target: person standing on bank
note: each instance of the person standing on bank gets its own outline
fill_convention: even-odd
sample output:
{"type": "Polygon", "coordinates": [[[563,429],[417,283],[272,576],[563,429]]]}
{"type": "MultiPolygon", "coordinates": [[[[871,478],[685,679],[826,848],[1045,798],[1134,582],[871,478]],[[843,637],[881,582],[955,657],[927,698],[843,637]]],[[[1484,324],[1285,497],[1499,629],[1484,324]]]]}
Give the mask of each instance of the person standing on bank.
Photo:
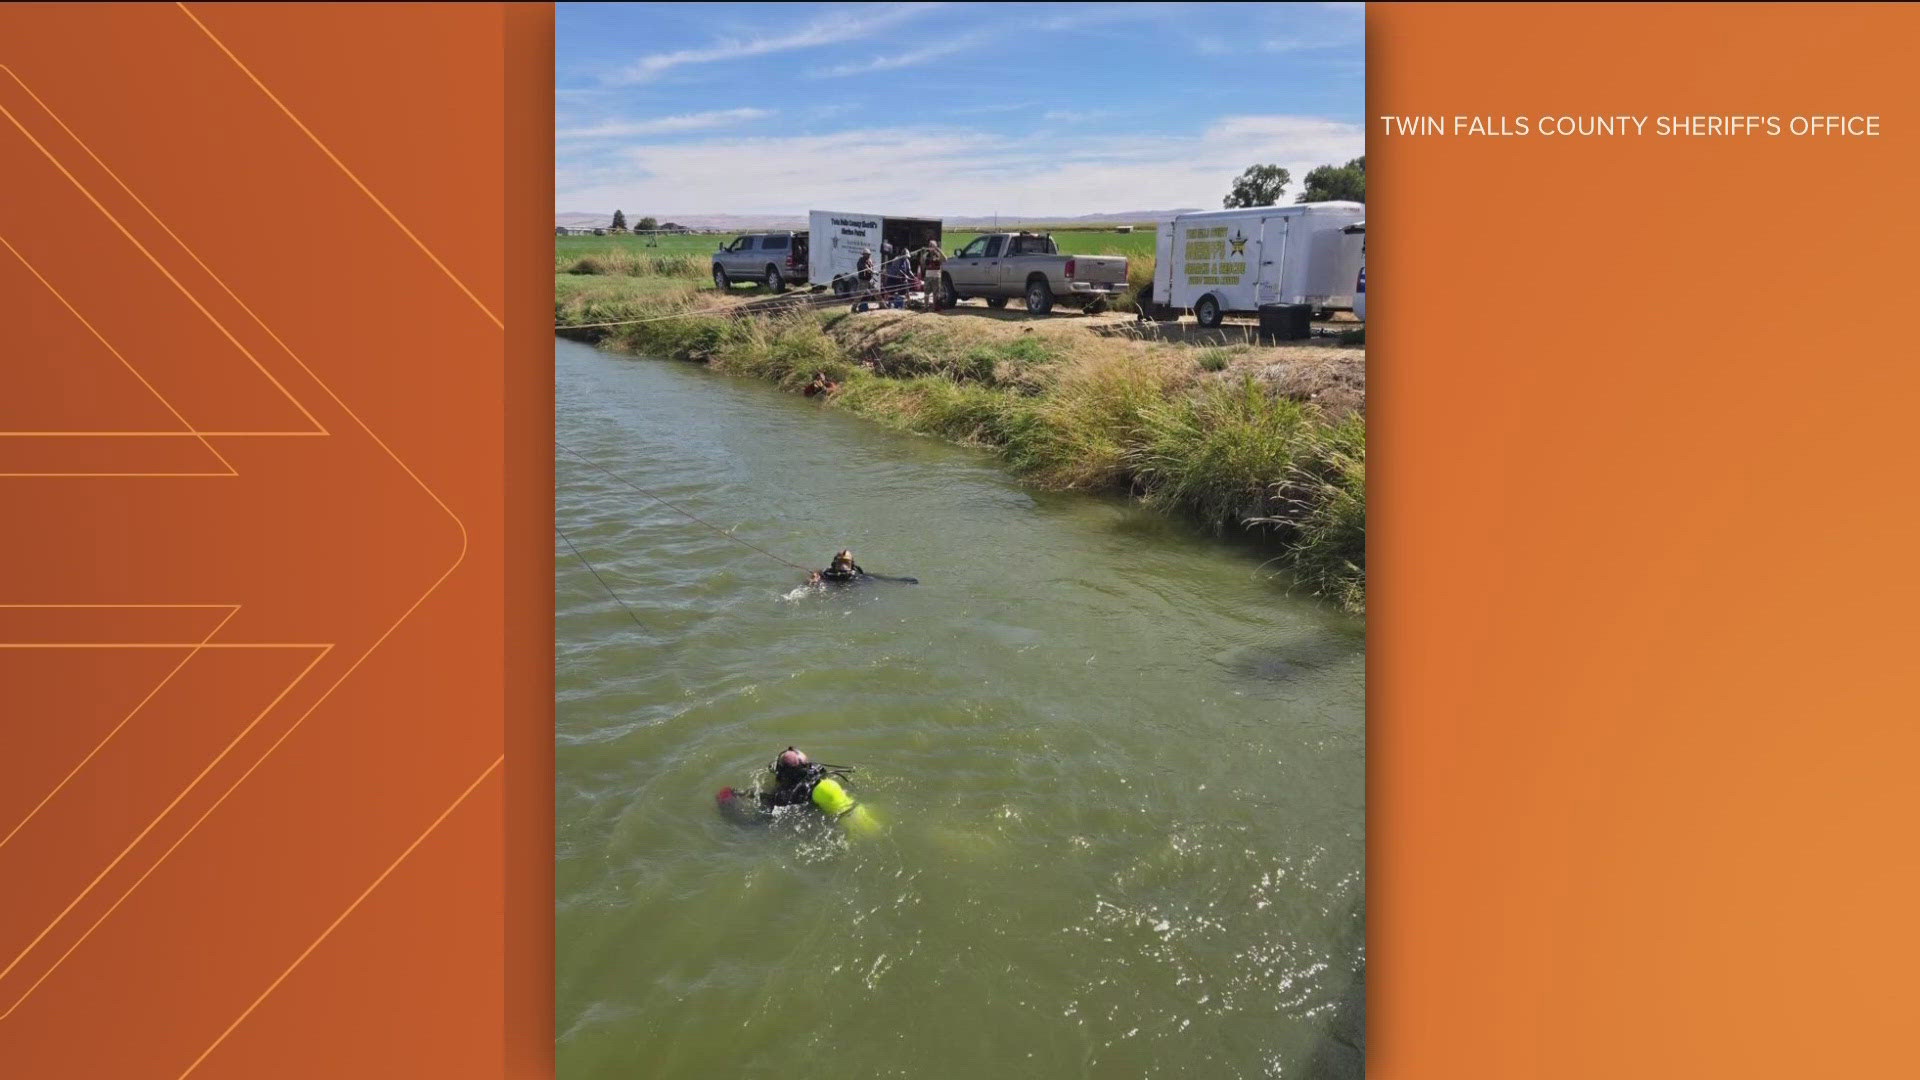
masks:
{"type": "Polygon", "coordinates": [[[945,293],[942,280],[942,269],[945,257],[937,239],[930,238],[923,249],[921,276],[923,289],[927,295],[928,311],[940,311],[945,305],[945,293]]]}

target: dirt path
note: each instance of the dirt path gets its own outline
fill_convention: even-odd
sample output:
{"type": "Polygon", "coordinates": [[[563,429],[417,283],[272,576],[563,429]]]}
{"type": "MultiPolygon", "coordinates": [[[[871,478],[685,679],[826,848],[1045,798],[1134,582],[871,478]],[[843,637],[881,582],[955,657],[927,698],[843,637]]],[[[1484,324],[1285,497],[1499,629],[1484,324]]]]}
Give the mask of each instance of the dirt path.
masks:
{"type": "MultiPolygon", "coordinates": [[[[1069,355],[1130,354],[1152,362],[1194,365],[1199,379],[1236,379],[1251,374],[1272,384],[1277,392],[1299,400],[1314,402],[1334,413],[1364,412],[1366,385],[1365,349],[1361,346],[1339,344],[1327,337],[1268,345],[1258,344],[1252,322],[1204,331],[1190,318],[1177,323],[1138,322],[1132,314],[1110,312],[1092,316],[1070,311],[1035,317],[1022,311],[995,310],[978,303],[966,303],[938,314],[888,309],[855,314],[835,328],[834,335],[856,351],[874,350],[911,333],[937,327],[943,336],[966,342],[1006,342],[1032,334],[1058,342],[1069,355]]],[[[1357,322],[1315,324],[1338,329],[1358,328],[1357,322]]]]}
{"type": "MultiPolygon", "coordinates": [[[[1143,321],[1130,313],[1109,311],[1094,315],[1064,308],[1038,317],[1011,305],[995,309],[975,299],[938,313],[896,309],[877,309],[853,314],[833,334],[857,351],[878,348],[911,333],[937,327],[943,336],[966,342],[1007,342],[1031,334],[1054,340],[1071,354],[1128,353],[1159,362],[1195,364],[1201,379],[1230,379],[1252,374],[1271,383],[1279,394],[1318,404],[1334,413],[1364,412],[1366,389],[1365,348],[1338,338],[1363,326],[1347,312],[1313,323],[1315,337],[1299,341],[1260,345],[1253,320],[1230,321],[1218,328],[1202,329],[1191,316],[1168,322],[1143,321]]],[[[754,287],[734,290],[725,300],[708,293],[716,302],[734,304],[741,313],[771,314],[804,309],[838,312],[851,307],[848,301],[831,298],[822,291],[798,290],[774,296],[754,287]]]]}

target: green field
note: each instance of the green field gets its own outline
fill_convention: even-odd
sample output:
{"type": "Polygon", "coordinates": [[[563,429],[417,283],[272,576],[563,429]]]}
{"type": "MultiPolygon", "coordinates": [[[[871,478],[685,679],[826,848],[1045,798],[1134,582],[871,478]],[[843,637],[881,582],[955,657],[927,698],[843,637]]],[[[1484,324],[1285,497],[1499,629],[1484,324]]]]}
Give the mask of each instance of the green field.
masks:
{"type": "MultiPolygon", "coordinates": [[[[1082,255],[1122,255],[1132,257],[1152,257],[1155,252],[1156,233],[1149,228],[1125,234],[1108,230],[1074,230],[1052,231],[1057,246],[1063,253],[1082,255]]],[[[957,230],[945,234],[943,247],[950,254],[955,253],[968,242],[982,234],[980,230],[957,230]]],[[[1040,228],[1032,231],[1051,231],[1040,228]]]]}
{"type": "Polygon", "coordinates": [[[556,236],[556,269],[564,269],[566,264],[583,257],[605,255],[664,256],[709,255],[717,248],[732,241],[732,234],[694,234],[690,235],[662,235],[650,238],[627,235],[592,236],[556,236]]]}
{"type": "MultiPolygon", "coordinates": [[[[695,255],[704,257],[733,239],[736,234],[698,234],[694,235],[664,235],[652,238],[630,236],[556,236],[556,271],[565,271],[578,259],[589,256],[621,255],[651,258],[695,255]]],[[[1041,226],[1038,231],[1051,231],[1062,252],[1073,254],[1149,257],[1155,253],[1155,232],[1147,226],[1128,234],[1107,230],[1068,229],[1048,230],[1041,226]]],[[[949,231],[944,238],[944,246],[949,255],[980,234],[980,229],[949,231]]]]}

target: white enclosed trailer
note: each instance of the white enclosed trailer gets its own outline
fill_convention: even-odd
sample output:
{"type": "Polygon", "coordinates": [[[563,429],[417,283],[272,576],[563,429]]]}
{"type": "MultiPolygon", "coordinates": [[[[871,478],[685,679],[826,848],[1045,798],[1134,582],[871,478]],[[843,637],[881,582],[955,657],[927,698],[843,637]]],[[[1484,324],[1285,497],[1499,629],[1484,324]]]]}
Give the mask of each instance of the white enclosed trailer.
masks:
{"type": "Polygon", "coordinates": [[[809,217],[809,280],[812,285],[830,285],[842,295],[853,290],[857,281],[857,264],[862,250],[871,251],[876,275],[880,272],[883,259],[883,244],[892,244],[896,253],[916,250],[942,237],[941,220],[869,214],[822,211],[811,211],[809,217]]]}
{"type": "Polygon", "coordinates": [[[1153,298],[1163,313],[1192,309],[1203,326],[1215,326],[1227,313],[1254,313],[1265,304],[1307,304],[1319,309],[1352,307],[1355,284],[1349,235],[1343,230],[1365,219],[1363,203],[1335,201],[1190,213],[1165,222],[1159,230],[1153,298]]]}
{"type": "Polygon", "coordinates": [[[1350,245],[1357,237],[1358,245],[1356,283],[1352,306],[1352,311],[1359,320],[1366,321],[1366,288],[1365,225],[1364,221],[1346,227],[1343,231],[1349,238],[1350,245]]]}

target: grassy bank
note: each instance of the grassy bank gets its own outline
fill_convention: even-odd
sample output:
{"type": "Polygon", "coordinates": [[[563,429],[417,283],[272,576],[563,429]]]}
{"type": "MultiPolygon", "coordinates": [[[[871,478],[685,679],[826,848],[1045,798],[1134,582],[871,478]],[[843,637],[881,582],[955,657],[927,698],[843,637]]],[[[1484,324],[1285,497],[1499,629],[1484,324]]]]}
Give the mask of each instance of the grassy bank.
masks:
{"type": "Polygon", "coordinates": [[[1365,442],[1363,359],[1357,351],[1325,347],[1287,351],[1223,342],[1202,348],[1140,339],[1123,332],[1101,333],[1070,320],[1008,321],[964,311],[934,315],[893,312],[850,314],[845,307],[766,313],[719,312],[668,318],[658,317],[732,302],[684,277],[609,278],[561,273],[556,278],[556,322],[563,327],[635,319],[657,321],[573,332],[623,352],[701,362],[728,373],[763,378],[797,392],[819,372],[841,384],[827,403],[901,429],[994,449],[1020,474],[1045,487],[1131,494],[1170,511],[1191,513],[1218,530],[1249,530],[1272,544],[1301,587],[1357,612],[1365,607],[1365,442]]]}

